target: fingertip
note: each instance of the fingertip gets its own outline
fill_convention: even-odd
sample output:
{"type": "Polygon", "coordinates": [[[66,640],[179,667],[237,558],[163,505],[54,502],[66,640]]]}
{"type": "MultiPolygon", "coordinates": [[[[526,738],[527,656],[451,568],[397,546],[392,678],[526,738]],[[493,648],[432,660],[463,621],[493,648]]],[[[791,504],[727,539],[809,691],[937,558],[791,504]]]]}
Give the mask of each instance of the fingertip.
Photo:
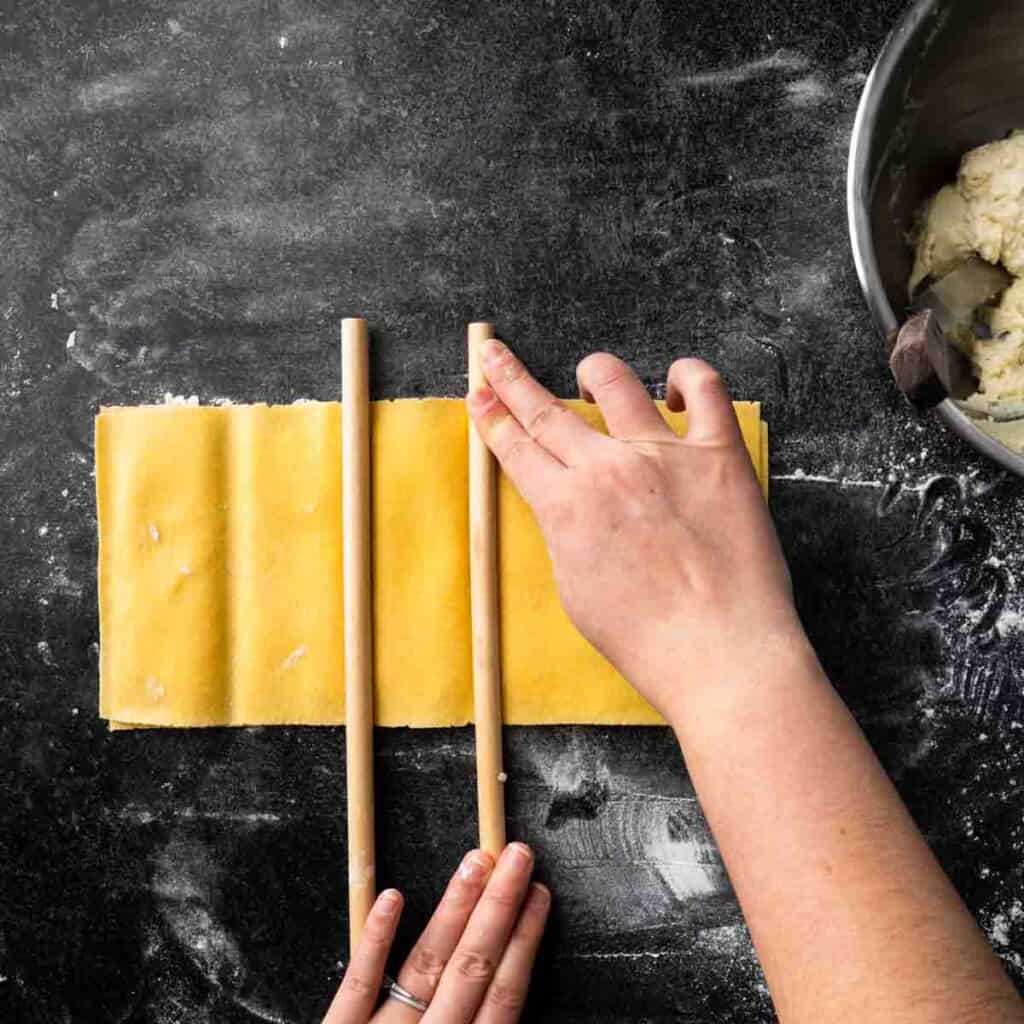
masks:
{"type": "Polygon", "coordinates": [[[547,922],[551,908],[551,892],[544,884],[534,882],[530,886],[525,897],[521,919],[521,927],[524,935],[539,943],[547,922]]]}
{"type": "Polygon", "coordinates": [[[709,362],[699,357],[693,356],[684,356],[676,359],[672,364],[670,368],[670,373],[674,370],[680,372],[692,369],[697,369],[708,370],[712,372],[716,372],[709,362]]]}
{"type": "Polygon", "coordinates": [[[720,373],[703,359],[687,357],[675,361],[669,369],[666,402],[671,411],[686,410],[689,414],[689,427],[686,440],[693,443],[734,443],[740,439],[739,426],[727,386],[720,373]]]}
{"type": "Polygon", "coordinates": [[[378,896],[375,901],[373,910],[385,917],[390,918],[396,916],[401,910],[404,904],[404,899],[402,895],[398,890],[392,888],[383,890],[378,896]]]}
{"type": "Polygon", "coordinates": [[[466,854],[456,872],[457,877],[465,882],[478,882],[482,880],[492,871],[495,864],[494,857],[489,853],[479,849],[475,849],[466,854]]]}
{"type": "Polygon", "coordinates": [[[530,886],[529,895],[531,900],[543,905],[547,905],[551,903],[552,895],[550,889],[544,884],[540,882],[532,882],[530,886]]]}
{"type": "Polygon", "coordinates": [[[581,393],[598,406],[609,434],[619,440],[638,440],[669,439],[671,435],[646,388],[633,369],[623,360],[610,352],[593,352],[578,363],[576,377],[581,393]]]}
{"type": "Polygon", "coordinates": [[[534,859],[533,851],[524,843],[517,841],[508,844],[502,852],[500,860],[515,868],[524,868],[532,866],[534,859]]]}
{"type": "Polygon", "coordinates": [[[492,337],[483,342],[480,352],[481,356],[481,360],[485,368],[495,366],[509,351],[505,345],[497,339],[492,337]]]}
{"type": "Polygon", "coordinates": [[[580,398],[591,404],[596,404],[596,399],[593,390],[587,383],[587,378],[595,372],[600,380],[601,374],[600,367],[604,365],[609,361],[619,362],[616,357],[604,352],[592,352],[579,361],[576,368],[576,377],[580,398]]]}

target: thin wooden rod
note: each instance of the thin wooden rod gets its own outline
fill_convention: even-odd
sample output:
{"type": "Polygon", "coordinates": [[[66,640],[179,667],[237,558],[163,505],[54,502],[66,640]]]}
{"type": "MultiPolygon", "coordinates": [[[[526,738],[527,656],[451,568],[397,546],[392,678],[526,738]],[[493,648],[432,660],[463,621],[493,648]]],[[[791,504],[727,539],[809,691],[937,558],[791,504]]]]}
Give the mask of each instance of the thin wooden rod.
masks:
{"type": "MultiPolygon", "coordinates": [[[[502,703],[498,607],[497,472],[495,460],[472,425],[469,431],[469,501],[472,651],[479,829],[479,847],[497,856],[506,843],[502,741],[502,703]]],[[[484,343],[494,336],[493,325],[478,322],[468,325],[469,388],[473,390],[486,384],[480,361],[480,351],[484,343]]]]}
{"type": "Polygon", "coordinates": [[[354,949],[376,895],[373,756],[374,707],[372,671],[372,615],[370,534],[369,341],[367,323],[363,319],[349,318],[342,320],[342,383],[343,387],[342,438],[343,479],[342,490],[344,586],[344,655],[346,714],[347,810],[350,949],[354,949]]]}

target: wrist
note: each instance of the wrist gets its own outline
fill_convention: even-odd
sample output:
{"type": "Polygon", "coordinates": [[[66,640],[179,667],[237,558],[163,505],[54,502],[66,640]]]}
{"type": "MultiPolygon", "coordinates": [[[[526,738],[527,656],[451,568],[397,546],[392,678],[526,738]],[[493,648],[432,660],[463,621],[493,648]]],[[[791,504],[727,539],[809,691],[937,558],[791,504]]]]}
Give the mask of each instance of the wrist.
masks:
{"type": "Polygon", "coordinates": [[[776,695],[801,685],[829,685],[811,644],[794,613],[790,621],[766,623],[728,635],[704,638],[696,650],[690,649],[687,657],[669,656],[659,669],[659,679],[673,681],[665,687],[660,709],[682,744],[696,730],[732,729],[735,715],[754,704],[772,701],[776,695]]]}

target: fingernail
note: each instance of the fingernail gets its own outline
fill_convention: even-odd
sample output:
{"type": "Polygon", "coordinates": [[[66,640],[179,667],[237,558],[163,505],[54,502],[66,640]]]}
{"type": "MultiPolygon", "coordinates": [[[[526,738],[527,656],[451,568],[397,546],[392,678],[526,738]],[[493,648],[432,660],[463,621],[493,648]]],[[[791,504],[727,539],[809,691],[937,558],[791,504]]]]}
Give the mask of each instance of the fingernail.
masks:
{"type": "Polygon", "coordinates": [[[538,903],[545,904],[550,903],[551,899],[551,894],[549,889],[541,883],[531,883],[530,890],[530,897],[538,901],[538,903]]]}
{"type": "Polygon", "coordinates": [[[380,908],[386,912],[391,913],[396,909],[401,901],[401,895],[396,889],[388,889],[381,892],[377,899],[377,903],[380,908]]]}
{"type": "Polygon", "coordinates": [[[473,851],[464,858],[458,873],[461,880],[468,882],[478,881],[483,878],[493,865],[493,861],[482,851],[473,851]]]}
{"type": "Polygon", "coordinates": [[[482,387],[474,390],[467,396],[467,400],[470,406],[478,410],[486,409],[494,400],[495,396],[493,390],[488,387],[482,387]]]}
{"type": "Polygon", "coordinates": [[[489,339],[483,346],[482,356],[484,364],[488,365],[492,364],[498,360],[507,352],[507,348],[501,342],[496,339],[489,339]]]}
{"type": "Polygon", "coordinates": [[[533,859],[532,851],[525,844],[518,842],[514,842],[506,847],[502,855],[503,859],[506,858],[518,867],[528,866],[532,863],[533,859]]]}

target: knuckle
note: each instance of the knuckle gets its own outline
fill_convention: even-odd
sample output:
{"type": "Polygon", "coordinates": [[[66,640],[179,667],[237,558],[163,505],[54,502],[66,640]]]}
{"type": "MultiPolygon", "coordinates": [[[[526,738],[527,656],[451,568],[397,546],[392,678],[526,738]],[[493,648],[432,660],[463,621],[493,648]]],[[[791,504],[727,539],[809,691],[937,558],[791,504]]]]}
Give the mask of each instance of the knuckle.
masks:
{"type": "Polygon", "coordinates": [[[478,899],[481,885],[460,879],[456,879],[448,888],[443,898],[443,902],[450,908],[457,911],[464,911],[474,906],[478,899]]]}
{"type": "Polygon", "coordinates": [[[591,385],[598,388],[606,388],[614,385],[630,376],[631,372],[623,361],[609,353],[600,352],[591,354],[580,363],[579,372],[586,377],[591,385]]]}
{"type": "Polygon", "coordinates": [[[563,405],[555,399],[551,399],[544,402],[531,418],[527,426],[527,431],[533,439],[540,437],[546,426],[549,426],[552,419],[567,411],[563,405]]]}
{"type": "Polygon", "coordinates": [[[521,986],[495,979],[490,986],[485,998],[485,1002],[494,1008],[500,1010],[518,1012],[522,1010],[525,1003],[526,993],[521,986]]]}
{"type": "Polygon", "coordinates": [[[368,918],[361,937],[361,942],[371,950],[378,951],[382,949],[386,951],[390,948],[391,940],[390,928],[372,919],[368,918]]]}
{"type": "Polygon", "coordinates": [[[500,358],[497,368],[503,381],[507,383],[514,383],[526,376],[526,371],[525,366],[516,356],[508,352],[500,358]]]}
{"type": "Polygon", "coordinates": [[[705,365],[701,370],[694,374],[695,382],[697,386],[705,390],[720,390],[723,386],[723,380],[721,376],[717,371],[710,367],[705,365]]]}
{"type": "Polygon", "coordinates": [[[489,978],[494,972],[496,965],[494,959],[481,952],[466,950],[456,954],[451,965],[457,974],[468,980],[479,980],[489,978]]]}
{"type": "Polygon", "coordinates": [[[409,960],[409,965],[412,971],[435,982],[440,978],[448,962],[446,958],[434,950],[424,947],[416,947],[410,955],[409,960]]]}
{"type": "Polygon", "coordinates": [[[344,994],[362,998],[375,994],[380,986],[374,984],[366,975],[349,971],[345,976],[342,982],[341,989],[344,994]]]}
{"type": "Polygon", "coordinates": [[[513,438],[501,447],[499,454],[500,461],[508,463],[513,463],[520,459],[525,455],[530,442],[520,438],[513,438]]]}
{"type": "Polygon", "coordinates": [[[481,429],[486,435],[494,435],[501,431],[503,425],[510,417],[510,415],[505,407],[498,403],[495,407],[489,410],[482,416],[478,422],[481,429]]]}
{"type": "Polygon", "coordinates": [[[616,452],[615,457],[603,461],[600,468],[597,484],[603,488],[615,490],[623,489],[630,490],[634,488],[638,474],[643,471],[645,456],[638,452],[631,450],[623,452],[616,452]]]}
{"type": "Polygon", "coordinates": [[[514,885],[499,884],[491,887],[487,894],[487,900],[493,906],[503,909],[518,908],[522,900],[522,886],[514,885]]]}
{"type": "Polygon", "coordinates": [[[715,368],[703,360],[688,357],[675,360],[670,370],[670,374],[684,376],[695,384],[707,386],[720,384],[722,380],[721,376],[715,368]]]}

